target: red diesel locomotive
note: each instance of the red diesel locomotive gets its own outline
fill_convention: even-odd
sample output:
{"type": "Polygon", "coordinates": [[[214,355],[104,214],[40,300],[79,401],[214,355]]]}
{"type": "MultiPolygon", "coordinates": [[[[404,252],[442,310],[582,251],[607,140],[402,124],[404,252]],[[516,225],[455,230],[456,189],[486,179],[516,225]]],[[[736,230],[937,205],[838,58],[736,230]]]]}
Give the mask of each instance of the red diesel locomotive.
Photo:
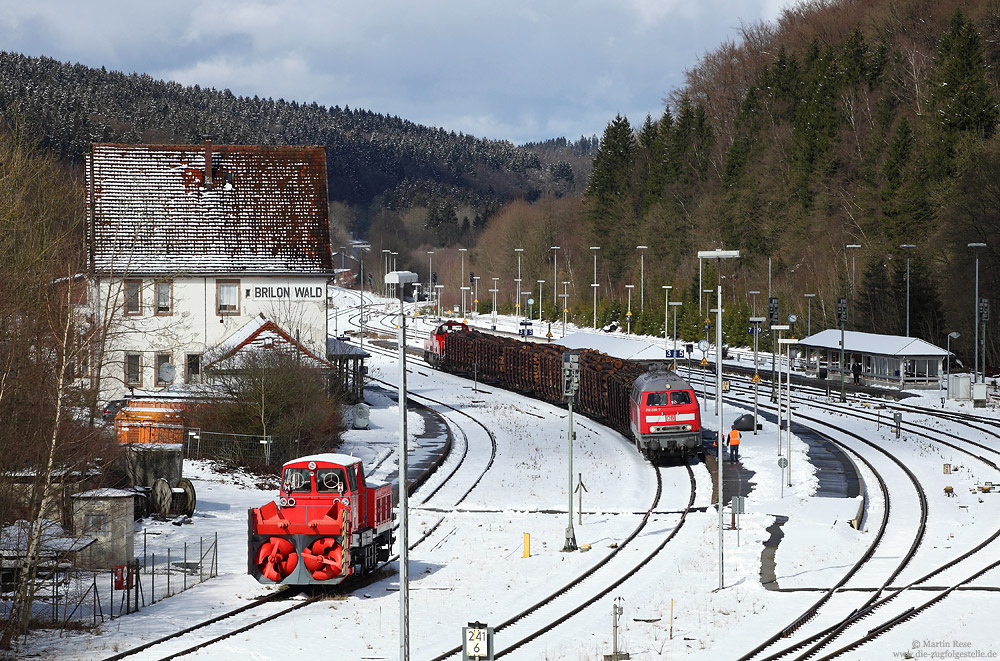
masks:
{"type": "Polygon", "coordinates": [[[700,449],[701,437],[700,405],[690,384],[670,370],[655,370],[638,375],[633,382],[629,404],[630,428],[637,447],[643,455],[654,458],[664,455],[684,456],[696,453],[700,449]]]}
{"type": "MultiPolygon", "coordinates": [[[[627,437],[632,436],[640,453],[654,460],[670,456],[686,456],[697,454],[701,448],[701,422],[698,401],[692,388],[686,381],[660,364],[649,364],[612,357],[592,349],[577,350],[580,357],[579,388],[574,401],[574,410],[614,429],[627,437]]],[[[523,342],[510,338],[473,331],[448,333],[444,335],[444,347],[439,364],[440,369],[462,375],[476,375],[481,381],[559,405],[563,404],[562,355],[569,349],[555,344],[523,342]]]]}
{"type": "Polygon", "coordinates": [[[424,359],[427,363],[436,368],[440,366],[443,353],[445,340],[448,334],[458,332],[468,332],[469,328],[466,323],[450,320],[449,321],[439,324],[424,343],[424,359]]]}
{"type": "Polygon", "coordinates": [[[335,585],[351,575],[369,572],[389,557],[392,543],[392,494],[390,485],[367,483],[360,459],[342,454],[324,453],[296,459],[283,464],[279,501],[249,510],[248,573],[262,583],[302,585],[309,584],[335,585]]]}

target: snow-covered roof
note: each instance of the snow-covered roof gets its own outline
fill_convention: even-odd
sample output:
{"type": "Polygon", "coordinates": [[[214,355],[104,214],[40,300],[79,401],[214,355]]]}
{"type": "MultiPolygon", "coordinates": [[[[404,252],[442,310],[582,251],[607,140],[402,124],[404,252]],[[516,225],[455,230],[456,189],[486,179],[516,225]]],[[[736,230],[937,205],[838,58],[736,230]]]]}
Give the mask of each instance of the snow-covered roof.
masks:
{"type": "Polygon", "coordinates": [[[341,356],[368,358],[370,354],[355,346],[346,341],[335,338],[327,338],[327,356],[341,356]]]}
{"type": "MultiPolygon", "coordinates": [[[[948,351],[918,338],[890,335],[884,335],[854,331],[844,331],[844,352],[901,357],[947,357],[948,351]]],[[[800,340],[799,346],[840,350],[841,331],[837,329],[827,329],[800,340]]]]}
{"type": "Polygon", "coordinates": [[[320,453],[290,460],[282,466],[286,466],[290,464],[310,461],[332,463],[344,466],[350,466],[360,462],[360,458],[344,454],[336,453],[320,453]]]}
{"type": "Polygon", "coordinates": [[[613,357],[631,360],[665,360],[665,351],[662,344],[655,344],[647,340],[631,339],[595,333],[576,332],[558,340],[558,344],[570,349],[593,349],[613,357]]]}
{"type": "Polygon", "coordinates": [[[70,497],[75,498],[94,499],[105,498],[131,498],[135,496],[135,492],[122,489],[108,488],[98,488],[74,494],[70,497]]]}
{"type": "Polygon", "coordinates": [[[214,145],[207,141],[201,145],[144,145],[94,144],[86,158],[89,257],[91,272],[106,274],[328,273],[333,266],[329,232],[325,149],[320,146],[270,146],[214,145]]]}
{"type": "MultiPolygon", "coordinates": [[[[62,526],[53,521],[45,520],[40,522],[41,527],[41,541],[42,551],[48,553],[59,553],[80,551],[96,541],[94,537],[84,536],[76,537],[68,536],[62,526]]],[[[28,547],[29,529],[28,521],[19,520],[10,525],[0,528],[0,551],[5,555],[23,555],[28,547]]]]}
{"type": "Polygon", "coordinates": [[[265,349],[297,351],[315,366],[324,367],[333,367],[328,361],[312,352],[262,314],[254,317],[219,344],[203,353],[204,369],[224,369],[234,366],[229,364],[241,351],[248,349],[265,349]]]}

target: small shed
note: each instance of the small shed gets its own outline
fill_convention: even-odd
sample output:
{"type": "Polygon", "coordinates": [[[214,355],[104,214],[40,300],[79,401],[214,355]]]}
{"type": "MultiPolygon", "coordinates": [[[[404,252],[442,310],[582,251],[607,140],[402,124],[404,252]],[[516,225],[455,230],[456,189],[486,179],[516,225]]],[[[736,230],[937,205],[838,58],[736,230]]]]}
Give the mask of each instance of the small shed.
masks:
{"type": "Polygon", "coordinates": [[[820,374],[827,370],[830,377],[839,379],[842,371],[845,379],[852,379],[851,365],[858,362],[861,366],[861,377],[864,383],[871,385],[886,385],[901,388],[940,388],[944,369],[944,361],[949,354],[946,350],[918,338],[851,331],[843,331],[844,345],[844,369],[840,366],[841,333],[840,329],[828,329],[802,339],[798,344],[807,371],[820,374]]]}
{"type": "Polygon", "coordinates": [[[134,557],[134,492],[120,489],[101,488],[74,494],[73,521],[74,530],[79,535],[93,537],[96,541],[78,553],[78,567],[85,569],[108,569],[131,562],[134,557]]]}
{"type": "Polygon", "coordinates": [[[342,392],[350,402],[359,402],[363,400],[364,376],[366,372],[364,361],[370,354],[344,340],[328,336],[327,343],[327,360],[333,367],[330,377],[330,390],[342,392]]]}

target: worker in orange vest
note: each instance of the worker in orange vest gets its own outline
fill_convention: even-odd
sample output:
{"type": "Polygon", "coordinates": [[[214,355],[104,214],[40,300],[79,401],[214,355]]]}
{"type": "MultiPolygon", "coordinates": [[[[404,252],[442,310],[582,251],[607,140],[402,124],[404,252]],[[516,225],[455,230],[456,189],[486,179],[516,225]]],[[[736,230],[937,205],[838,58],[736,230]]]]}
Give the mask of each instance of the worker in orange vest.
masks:
{"type": "Polygon", "coordinates": [[[738,461],[739,450],[739,446],[741,438],[741,434],[734,424],[728,436],[728,442],[730,450],[730,462],[734,463],[738,461]]]}

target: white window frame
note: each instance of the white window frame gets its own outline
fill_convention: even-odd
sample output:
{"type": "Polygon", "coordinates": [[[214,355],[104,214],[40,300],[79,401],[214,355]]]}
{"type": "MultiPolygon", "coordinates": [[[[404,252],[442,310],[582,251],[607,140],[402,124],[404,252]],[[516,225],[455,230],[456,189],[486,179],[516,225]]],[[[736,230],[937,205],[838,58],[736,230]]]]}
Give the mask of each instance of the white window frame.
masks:
{"type": "Polygon", "coordinates": [[[173,314],[173,280],[161,280],[155,282],[154,295],[154,314],[158,316],[169,316],[173,314]],[[166,309],[161,309],[161,299],[160,297],[162,289],[166,289],[166,309]]]}
{"type": "MultiPolygon", "coordinates": [[[[232,279],[220,279],[216,281],[216,291],[217,295],[216,306],[216,311],[219,316],[238,316],[240,313],[240,281],[232,279]],[[224,296],[224,288],[228,289],[231,287],[236,300],[223,302],[224,296]]],[[[225,298],[230,298],[227,294],[225,298]]]]}

